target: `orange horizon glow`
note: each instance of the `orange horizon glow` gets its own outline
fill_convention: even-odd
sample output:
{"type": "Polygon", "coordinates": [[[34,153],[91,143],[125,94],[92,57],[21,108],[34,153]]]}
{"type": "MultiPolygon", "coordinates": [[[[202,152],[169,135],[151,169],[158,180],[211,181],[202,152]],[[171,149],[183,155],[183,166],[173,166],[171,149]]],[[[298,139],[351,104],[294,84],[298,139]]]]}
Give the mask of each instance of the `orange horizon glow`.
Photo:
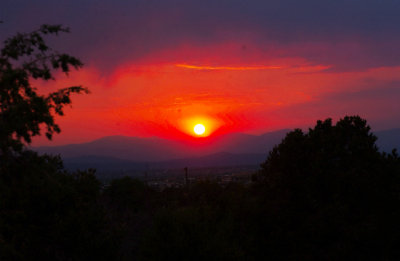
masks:
{"type": "MultiPolygon", "coordinates": [[[[222,45],[202,58],[205,50],[195,49],[173,50],[166,54],[155,54],[146,60],[124,64],[109,73],[100,72],[95,66],[85,67],[77,72],[71,72],[69,76],[56,76],[57,81],[35,84],[45,93],[60,88],[80,84],[90,89],[91,95],[73,95],[72,100],[72,109],[66,108],[65,117],[57,117],[56,121],[62,129],[61,135],[55,135],[54,142],[48,142],[44,138],[35,144],[46,145],[53,145],[84,142],[105,136],[119,135],[143,137],[155,136],[168,139],[200,142],[215,139],[222,135],[236,132],[259,133],[286,128],[301,127],[327,117],[343,116],[343,113],[370,115],[375,115],[371,106],[363,107],[363,102],[353,102],[338,106],[336,101],[325,98],[337,94],[351,92],[356,93],[374,87],[374,83],[400,81],[400,67],[386,67],[354,72],[328,71],[330,64],[315,64],[297,57],[277,59],[268,59],[260,54],[251,57],[262,57],[253,62],[236,58],[234,53],[226,53],[226,62],[220,62],[227,49],[222,45]],[[206,129],[203,135],[195,135],[192,127],[201,122],[206,129]],[[197,59],[186,60],[182,59],[189,53],[197,59]],[[249,64],[271,64],[275,66],[249,66],[249,64]],[[209,66],[209,64],[221,64],[221,66],[209,66]],[[170,62],[160,62],[170,58],[170,62]]],[[[387,108],[391,104],[373,100],[382,108],[387,108]]]]}

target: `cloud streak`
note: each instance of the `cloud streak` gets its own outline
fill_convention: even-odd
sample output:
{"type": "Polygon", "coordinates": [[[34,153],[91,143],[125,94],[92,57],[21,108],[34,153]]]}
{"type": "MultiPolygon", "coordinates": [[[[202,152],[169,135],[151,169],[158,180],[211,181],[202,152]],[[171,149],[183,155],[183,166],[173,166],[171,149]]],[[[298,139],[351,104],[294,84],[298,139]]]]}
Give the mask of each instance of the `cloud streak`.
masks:
{"type": "Polygon", "coordinates": [[[175,66],[177,67],[190,69],[201,70],[220,70],[239,71],[258,70],[271,70],[282,69],[282,67],[280,66],[207,66],[183,64],[176,64],[175,66]]]}

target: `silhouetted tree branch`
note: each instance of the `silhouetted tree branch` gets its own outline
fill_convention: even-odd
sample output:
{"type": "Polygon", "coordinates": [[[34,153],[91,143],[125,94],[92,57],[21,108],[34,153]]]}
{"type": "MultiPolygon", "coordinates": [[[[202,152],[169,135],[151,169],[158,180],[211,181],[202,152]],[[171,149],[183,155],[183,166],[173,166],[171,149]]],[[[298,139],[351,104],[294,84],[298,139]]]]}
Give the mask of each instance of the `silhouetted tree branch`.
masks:
{"type": "Polygon", "coordinates": [[[63,115],[63,107],[71,103],[70,95],[73,93],[89,93],[88,89],[81,86],[74,86],[61,89],[46,95],[39,94],[36,87],[32,85],[32,79],[40,79],[45,81],[54,80],[54,72],[58,70],[66,74],[70,72],[71,68],[76,69],[81,68],[83,64],[79,59],[64,53],[59,53],[47,45],[44,38],[49,35],[57,35],[60,33],[68,33],[69,29],[60,25],[42,25],[39,29],[32,32],[23,34],[19,33],[5,41],[0,53],[0,150],[3,155],[11,151],[18,152],[22,150],[24,144],[29,144],[34,136],[41,134],[41,126],[45,125],[45,134],[48,139],[51,139],[54,133],[59,133],[60,129],[54,119],[55,115],[63,115]]]}

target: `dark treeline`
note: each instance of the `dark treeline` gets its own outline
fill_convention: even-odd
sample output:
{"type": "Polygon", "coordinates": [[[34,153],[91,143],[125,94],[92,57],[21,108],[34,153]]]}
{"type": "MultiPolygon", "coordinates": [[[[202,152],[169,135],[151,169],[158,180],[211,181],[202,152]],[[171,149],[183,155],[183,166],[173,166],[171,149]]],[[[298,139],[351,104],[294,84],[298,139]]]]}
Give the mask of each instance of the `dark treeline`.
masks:
{"type": "Polygon", "coordinates": [[[345,117],[334,125],[331,120],[319,121],[315,127],[304,133],[300,130],[295,130],[287,134],[286,138],[269,153],[259,172],[254,174],[252,185],[246,186],[236,182],[223,187],[211,182],[196,183],[184,188],[173,188],[157,191],[150,188],[140,181],[129,178],[115,179],[104,190],[92,170],[69,173],[62,168],[62,162],[58,157],[42,156],[28,150],[1,161],[0,176],[0,260],[400,260],[400,250],[398,246],[400,235],[400,159],[395,152],[388,154],[380,152],[375,144],[376,138],[371,132],[365,120],[358,117],[345,117]]]}

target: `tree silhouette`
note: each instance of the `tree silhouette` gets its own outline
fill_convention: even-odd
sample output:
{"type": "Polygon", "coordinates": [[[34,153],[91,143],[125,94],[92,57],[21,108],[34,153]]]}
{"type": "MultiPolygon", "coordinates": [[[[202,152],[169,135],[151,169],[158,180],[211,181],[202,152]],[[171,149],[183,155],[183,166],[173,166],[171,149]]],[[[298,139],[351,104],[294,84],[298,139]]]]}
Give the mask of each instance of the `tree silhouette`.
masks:
{"type": "Polygon", "coordinates": [[[299,129],[290,132],[281,143],[273,148],[265,162],[261,165],[262,169],[260,178],[261,178],[273,185],[273,180],[289,179],[296,182],[303,178],[307,179],[310,175],[328,172],[347,171],[351,169],[363,170],[368,170],[374,164],[379,161],[381,156],[375,143],[377,139],[370,131],[370,129],[365,120],[358,116],[347,116],[337,122],[336,125],[332,125],[332,120],[318,121],[315,127],[306,133],[299,129]]]}
{"type": "MultiPolygon", "coordinates": [[[[283,245],[274,247],[281,254],[292,253],[295,259],[328,260],[358,259],[362,256],[377,260],[395,260],[399,258],[396,243],[399,233],[397,221],[400,217],[399,198],[400,159],[395,151],[391,154],[380,153],[374,142],[378,139],[371,132],[365,120],[357,116],[346,116],[333,125],[331,119],[320,121],[306,133],[298,129],[291,132],[270,152],[267,159],[261,166],[261,170],[257,177],[262,202],[275,212],[279,219],[275,221],[273,231],[280,231],[274,241],[283,245]]],[[[272,229],[264,224],[264,229],[260,228],[260,232],[272,229]]]]}
{"type": "Polygon", "coordinates": [[[64,53],[59,53],[47,45],[44,38],[49,35],[57,35],[60,33],[69,32],[69,29],[60,25],[43,25],[37,30],[30,33],[23,34],[19,33],[5,41],[0,53],[0,155],[6,155],[12,151],[16,152],[20,152],[24,143],[30,143],[33,136],[41,134],[41,125],[44,125],[46,138],[51,139],[53,134],[61,132],[59,127],[55,122],[54,115],[63,115],[63,110],[64,106],[71,103],[70,95],[73,93],[88,93],[87,89],[80,86],[73,86],[61,89],[46,95],[39,94],[36,87],[32,83],[32,79],[40,79],[46,81],[54,79],[54,71],[59,70],[67,74],[71,68],[78,69],[83,65],[79,59],[64,53]]]}
{"type": "Polygon", "coordinates": [[[93,170],[70,173],[65,170],[59,156],[41,155],[24,148],[24,144],[29,144],[33,136],[39,135],[43,126],[48,139],[55,133],[61,132],[54,120],[55,115],[63,115],[63,107],[71,103],[70,97],[72,93],[88,93],[87,89],[80,86],[74,86],[58,90],[42,96],[33,84],[33,80],[52,80],[54,72],[58,70],[67,74],[71,68],[79,69],[83,64],[75,57],[54,51],[44,41],[45,36],[69,31],[61,26],[43,25],[39,30],[26,34],[19,34],[5,41],[0,54],[0,260],[115,260],[116,248],[116,239],[107,221],[103,207],[99,202],[101,184],[95,176],[93,170]]]}

